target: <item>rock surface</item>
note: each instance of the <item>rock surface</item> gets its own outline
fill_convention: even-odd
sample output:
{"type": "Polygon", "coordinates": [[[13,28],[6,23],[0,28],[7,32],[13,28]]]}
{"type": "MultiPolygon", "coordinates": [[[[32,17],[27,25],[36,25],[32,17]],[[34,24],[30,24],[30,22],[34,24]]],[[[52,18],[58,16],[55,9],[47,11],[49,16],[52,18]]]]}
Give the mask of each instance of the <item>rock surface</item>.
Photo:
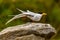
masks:
{"type": "Polygon", "coordinates": [[[49,40],[55,33],[56,35],[56,30],[49,24],[37,23],[27,23],[25,24],[19,25],[11,27],[9,27],[5,29],[0,32],[0,40],[49,40]]]}
{"type": "Polygon", "coordinates": [[[14,40],[44,40],[46,39],[39,36],[36,36],[33,34],[29,35],[20,37],[18,37],[14,40]]]}

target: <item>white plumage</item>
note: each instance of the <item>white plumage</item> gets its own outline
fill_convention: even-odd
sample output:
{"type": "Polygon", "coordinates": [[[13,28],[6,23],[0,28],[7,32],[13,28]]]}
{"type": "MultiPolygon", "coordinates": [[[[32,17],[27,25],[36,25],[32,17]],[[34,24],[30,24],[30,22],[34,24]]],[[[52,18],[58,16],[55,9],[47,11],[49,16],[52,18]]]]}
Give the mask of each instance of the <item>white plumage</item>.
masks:
{"type": "Polygon", "coordinates": [[[6,22],[6,24],[7,24],[15,19],[23,17],[25,17],[25,16],[29,18],[33,21],[40,21],[43,15],[47,15],[45,13],[41,14],[35,13],[28,10],[27,11],[27,12],[21,10],[17,8],[17,11],[18,9],[21,13],[22,11],[22,14],[19,14],[13,17],[13,18],[6,22]]]}

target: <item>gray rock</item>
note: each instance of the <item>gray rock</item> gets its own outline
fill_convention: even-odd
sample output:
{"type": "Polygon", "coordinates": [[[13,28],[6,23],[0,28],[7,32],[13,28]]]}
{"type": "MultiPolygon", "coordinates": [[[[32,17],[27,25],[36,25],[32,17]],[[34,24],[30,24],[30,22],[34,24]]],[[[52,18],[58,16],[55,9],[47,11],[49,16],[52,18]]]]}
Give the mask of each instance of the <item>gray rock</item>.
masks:
{"type": "MultiPolygon", "coordinates": [[[[0,40],[14,40],[19,39],[20,40],[21,36],[22,37],[24,38],[25,36],[33,34],[32,36],[35,36],[31,39],[29,40],[32,40],[36,37],[41,36],[39,37],[43,39],[44,38],[46,40],[50,39],[55,33],[56,35],[56,31],[55,28],[54,28],[49,24],[37,23],[27,23],[25,24],[19,25],[11,27],[9,27],[5,29],[0,32],[0,40]]],[[[36,39],[38,39],[37,37],[36,39]]],[[[27,36],[27,38],[28,38],[28,37],[27,36]]],[[[21,38],[21,40],[22,40],[22,39],[21,38]]]]}
{"type": "Polygon", "coordinates": [[[39,36],[36,36],[33,34],[29,35],[20,37],[18,37],[14,40],[44,40],[46,39],[39,36]]]}

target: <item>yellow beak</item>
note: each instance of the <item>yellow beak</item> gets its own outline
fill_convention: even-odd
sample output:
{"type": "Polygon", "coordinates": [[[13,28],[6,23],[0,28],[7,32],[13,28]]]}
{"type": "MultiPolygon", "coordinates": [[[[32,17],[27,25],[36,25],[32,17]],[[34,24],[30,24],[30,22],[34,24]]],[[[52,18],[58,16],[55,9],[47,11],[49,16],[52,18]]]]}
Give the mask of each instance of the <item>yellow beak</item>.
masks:
{"type": "Polygon", "coordinates": [[[42,13],[42,15],[48,15],[46,13],[42,13]]]}

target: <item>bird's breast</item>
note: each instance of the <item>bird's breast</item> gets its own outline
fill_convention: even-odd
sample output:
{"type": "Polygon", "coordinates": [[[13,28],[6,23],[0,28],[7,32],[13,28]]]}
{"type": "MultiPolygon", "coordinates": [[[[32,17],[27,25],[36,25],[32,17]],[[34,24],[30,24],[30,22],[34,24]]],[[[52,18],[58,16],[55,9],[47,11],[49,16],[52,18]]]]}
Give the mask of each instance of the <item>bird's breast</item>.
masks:
{"type": "Polygon", "coordinates": [[[42,16],[42,15],[37,14],[37,16],[36,14],[33,18],[33,21],[40,21],[42,16]]]}

